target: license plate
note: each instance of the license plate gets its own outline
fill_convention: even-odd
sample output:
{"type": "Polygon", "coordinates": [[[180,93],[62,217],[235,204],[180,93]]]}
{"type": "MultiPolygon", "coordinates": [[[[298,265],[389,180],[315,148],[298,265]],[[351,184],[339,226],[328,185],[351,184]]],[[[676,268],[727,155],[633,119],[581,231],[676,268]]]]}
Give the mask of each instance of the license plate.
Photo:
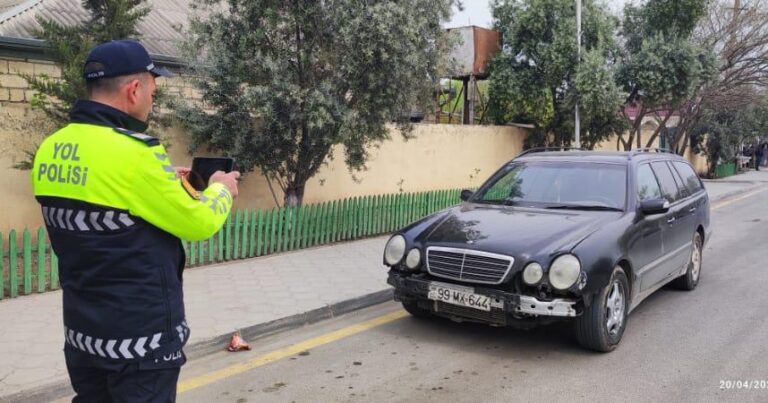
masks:
{"type": "Polygon", "coordinates": [[[428,299],[476,309],[486,311],[490,311],[491,307],[491,298],[483,295],[475,294],[473,289],[469,287],[462,287],[440,283],[433,283],[429,285],[428,299]]]}

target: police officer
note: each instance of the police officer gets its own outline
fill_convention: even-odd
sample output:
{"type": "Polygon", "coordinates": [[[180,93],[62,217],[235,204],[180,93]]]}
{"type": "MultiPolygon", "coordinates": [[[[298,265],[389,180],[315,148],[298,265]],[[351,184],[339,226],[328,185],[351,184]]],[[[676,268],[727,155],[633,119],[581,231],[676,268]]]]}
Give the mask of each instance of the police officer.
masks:
{"type": "Polygon", "coordinates": [[[121,40],[100,44],[89,53],[84,68],[89,100],[77,100],[70,113],[70,123],[47,138],[36,153],[32,175],[35,196],[40,204],[52,246],[59,259],[60,279],[63,296],[65,356],[71,383],[76,393],[75,402],[174,402],[179,371],[186,359],[182,350],[190,335],[184,312],[182,278],[185,257],[180,239],[199,240],[208,238],[220,229],[228,215],[237,192],[238,172],[213,174],[206,190],[194,199],[184,189],[178,176],[188,174],[188,169],[174,169],[164,148],[156,138],[144,134],[156,89],[154,77],[170,75],[167,71],[154,65],[144,47],[137,41],[121,40]]]}

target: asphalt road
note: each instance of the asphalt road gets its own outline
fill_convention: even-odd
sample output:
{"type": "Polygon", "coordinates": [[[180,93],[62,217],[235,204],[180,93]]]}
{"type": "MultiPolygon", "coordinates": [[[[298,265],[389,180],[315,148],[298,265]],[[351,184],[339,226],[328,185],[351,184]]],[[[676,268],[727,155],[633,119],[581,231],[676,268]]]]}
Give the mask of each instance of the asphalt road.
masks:
{"type": "Polygon", "coordinates": [[[712,217],[715,234],[705,249],[701,281],[692,293],[663,288],[647,299],[632,313],[620,348],[606,355],[585,351],[577,345],[570,324],[560,324],[528,331],[520,331],[453,322],[441,319],[420,320],[410,317],[394,303],[383,304],[322,323],[258,340],[250,352],[214,354],[188,363],[182,373],[178,397],[181,402],[505,402],[520,401],[743,402],[768,402],[768,193],[767,189],[713,206],[712,217]]]}

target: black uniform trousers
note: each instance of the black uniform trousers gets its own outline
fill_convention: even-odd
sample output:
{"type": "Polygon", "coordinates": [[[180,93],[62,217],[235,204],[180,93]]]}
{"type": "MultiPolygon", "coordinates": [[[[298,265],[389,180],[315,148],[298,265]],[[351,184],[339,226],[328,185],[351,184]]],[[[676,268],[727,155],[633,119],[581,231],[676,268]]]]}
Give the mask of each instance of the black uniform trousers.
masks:
{"type": "Polygon", "coordinates": [[[176,396],[176,388],[180,370],[186,359],[183,353],[173,355],[171,359],[164,360],[162,357],[139,362],[125,363],[107,360],[65,347],[65,359],[72,387],[76,393],[72,403],[106,403],[110,402],[119,403],[160,403],[175,402],[176,396]]]}

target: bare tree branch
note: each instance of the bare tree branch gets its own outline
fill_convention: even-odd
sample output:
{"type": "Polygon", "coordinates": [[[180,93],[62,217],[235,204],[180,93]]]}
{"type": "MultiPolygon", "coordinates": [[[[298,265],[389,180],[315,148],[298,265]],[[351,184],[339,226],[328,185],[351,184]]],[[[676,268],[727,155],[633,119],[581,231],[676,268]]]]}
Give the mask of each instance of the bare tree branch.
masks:
{"type": "Polygon", "coordinates": [[[755,89],[768,87],[768,0],[755,0],[737,8],[731,0],[714,0],[707,17],[696,30],[696,38],[701,45],[714,51],[719,60],[718,74],[715,79],[701,88],[699,99],[692,100],[686,108],[681,107],[679,129],[673,146],[686,150],[690,132],[700,118],[702,110],[719,110],[727,108],[739,108],[759,101],[761,97],[755,89]],[[681,140],[685,144],[677,144],[681,140]]]}

